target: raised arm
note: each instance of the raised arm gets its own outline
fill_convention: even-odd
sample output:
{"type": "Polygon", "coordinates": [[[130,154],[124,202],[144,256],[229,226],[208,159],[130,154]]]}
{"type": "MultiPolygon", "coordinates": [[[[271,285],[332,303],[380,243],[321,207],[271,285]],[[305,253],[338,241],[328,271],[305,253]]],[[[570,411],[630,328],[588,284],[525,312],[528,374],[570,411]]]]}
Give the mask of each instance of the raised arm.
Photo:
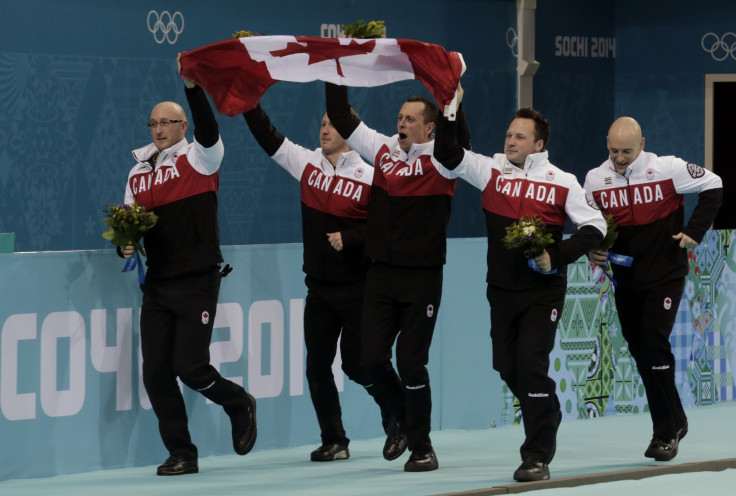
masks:
{"type": "Polygon", "coordinates": [[[458,121],[464,118],[464,113],[462,105],[460,105],[458,111],[458,120],[449,122],[444,116],[438,116],[438,123],[435,138],[434,155],[435,159],[446,168],[453,171],[460,163],[464,157],[465,153],[464,149],[458,142],[458,121]]]}
{"type": "Polygon", "coordinates": [[[460,83],[458,85],[458,109],[457,116],[455,121],[449,121],[440,112],[437,119],[437,129],[435,137],[434,156],[444,167],[450,170],[454,170],[460,163],[464,156],[464,149],[471,149],[470,133],[463,107],[461,103],[464,95],[464,92],[460,83]]]}
{"type": "Polygon", "coordinates": [[[308,164],[314,161],[314,152],[294,143],[277,131],[261,106],[257,104],[255,108],[242,114],[255,139],[263,149],[276,163],[287,171],[295,179],[300,180],[303,173],[308,164]]]}
{"type": "Polygon", "coordinates": [[[191,111],[194,128],[194,136],[197,142],[205,148],[212,148],[219,140],[219,128],[213,112],[205,93],[201,88],[193,82],[181,76],[180,52],[177,56],[177,69],[185,84],[185,94],[191,111]]]}
{"type": "Polygon", "coordinates": [[[472,150],[471,136],[463,106],[460,103],[458,109],[456,116],[456,129],[455,134],[457,139],[457,143],[464,149],[468,150],[472,150]]]}
{"type": "Polygon", "coordinates": [[[224,146],[220,138],[218,125],[204,90],[190,81],[183,78],[185,83],[185,94],[191,111],[195,145],[187,153],[188,161],[192,168],[201,174],[208,175],[214,174],[219,170],[224,154],[224,146]]]}
{"type": "Polygon", "coordinates": [[[325,83],[326,107],[328,117],[333,126],[344,139],[348,139],[359,125],[361,122],[359,118],[351,112],[348,96],[347,87],[343,86],[339,86],[331,83],[325,83]]]}
{"type": "Polygon", "coordinates": [[[186,97],[191,111],[194,128],[194,136],[197,142],[205,148],[210,148],[218,142],[219,138],[219,127],[205,93],[200,86],[195,86],[191,87],[187,86],[185,90],[186,97]]]}
{"type": "Polygon", "coordinates": [[[268,116],[259,104],[253,109],[242,114],[254,137],[259,144],[269,156],[273,156],[283,143],[286,138],[278,132],[272,124],[268,116]]]}

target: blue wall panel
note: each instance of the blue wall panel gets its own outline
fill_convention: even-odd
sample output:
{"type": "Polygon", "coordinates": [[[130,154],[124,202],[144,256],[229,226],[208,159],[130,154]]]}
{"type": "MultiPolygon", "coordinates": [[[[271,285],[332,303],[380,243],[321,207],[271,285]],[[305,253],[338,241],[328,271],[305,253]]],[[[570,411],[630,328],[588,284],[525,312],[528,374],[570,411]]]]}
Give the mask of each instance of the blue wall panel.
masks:
{"type": "Polygon", "coordinates": [[[588,170],[598,165],[606,158],[605,135],[613,119],[614,99],[614,72],[617,54],[617,41],[613,22],[614,2],[589,2],[577,0],[560,0],[553,2],[538,2],[536,21],[536,59],[541,63],[534,81],[534,106],[547,117],[552,129],[549,147],[551,162],[569,172],[575,173],[581,185],[588,170]]]}
{"type": "MultiPolygon", "coordinates": [[[[0,11],[0,232],[16,232],[16,250],[25,251],[104,248],[107,243],[100,238],[102,207],[122,200],[127,174],[133,164],[130,151],[151,141],[145,125],[152,107],[161,100],[185,101],[182,82],[176,73],[176,53],[228,38],[240,28],[272,34],[336,35],[338,26],[361,19],[385,19],[388,36],[435,43],[463,54],[469,68],[463,81],[467,90],[470,126],[479,148],[487,137],[501,138],[506,123],[490,116],[511,114],[515,92],[515,60],[505,43],[504,32],[515,23],[515,4],[507,0],[429,0],[411,12],[411,20],[389,0],[366,2],[335,0],[269,2],[176,2],[135,0],[117,4],[90,1],[60,2],[37,0],[18,2],[1,0],[0,11]]],[[[250,135],[241,117],[219,117],[226,153],[221,172],[220,211],[222,244],[246,244],[300,242],[299,186],[268,159],[250,135]]],[[[308,147],[318,147],[318,125],[325,108],[322,83],[296,84],[280,83],[271,88],[262,101],[281,131],[294,141],[308,147]]],[[[377,88],[351,90],[351,98],[364,120],[374,128],[393,135],[398,108],[408,95],[428,93],[418,81],[377,88]]],[[[478,193],[463,185],[458,193],[450,231],[453,236],[474,236],[484,234],[478,193]]]]}
{"type": "MultiPolygon", "coordinates": [[[[123,263],[111,250],[0,254],[0,404],[0,438],[7,449],[0,450],[0,479],[46,476],[116,467],[157,464],[167,456],[140,377],[138,324],[141,295],[135,273],[120,273],[123,263]]],[[[259,435],[255,450],[319,444],[319,430],[306,386],[302,321],[305,292],[299,243],[225,248],[224,256],[236,269],[223,281],[210,351],[213,365],[225,376],[244,385],[258,400],[259,435]]],[[[489,310],[485,295],[485,238],[450,239],[442,300],[428,365],[433,397],[432,429],[480,429],[518,424],[518,404],[492,367],[489,310]]],[[[612,289],[605,278],[597,285],[586,260],[582,259],[568,267],[568,292],[551,358],[550,374],[556,382],[566,422],[595,416],[646,412],[646,396],[616,319],[612,289]]],[[[732,371],[736,362],[736,312],[733,307],[736,270],[734,231],[709,232],[702,245],[690,253],[690,271],[671,341],[676,358],[676,382],[685,406],[692,407],[735,399],[736,388],[732,371]]],[[[201,456],[232,453],[229,421],[222,409],[184,387],[192,436],[201,456]]],[[[378,408],[363,389],[345,378],[337,363],[333,368],[341,395],[345,428],[350,439],[383,437],[378,408]]]]}

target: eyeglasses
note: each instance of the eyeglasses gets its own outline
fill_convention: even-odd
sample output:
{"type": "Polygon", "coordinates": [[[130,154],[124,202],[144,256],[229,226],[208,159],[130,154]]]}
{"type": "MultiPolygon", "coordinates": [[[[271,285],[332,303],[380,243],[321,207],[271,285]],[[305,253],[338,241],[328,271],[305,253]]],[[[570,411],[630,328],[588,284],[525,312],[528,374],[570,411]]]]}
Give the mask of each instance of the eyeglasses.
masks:
{"type": "Polygon", "coordinates": [[[162,120],[158,122],[156,121],[151,121],[146,124],[148,128],[155,128],[156,126],[167,127],[172,124],[176,123],[180,123],[184,121],[182,120],[162,120]]]}

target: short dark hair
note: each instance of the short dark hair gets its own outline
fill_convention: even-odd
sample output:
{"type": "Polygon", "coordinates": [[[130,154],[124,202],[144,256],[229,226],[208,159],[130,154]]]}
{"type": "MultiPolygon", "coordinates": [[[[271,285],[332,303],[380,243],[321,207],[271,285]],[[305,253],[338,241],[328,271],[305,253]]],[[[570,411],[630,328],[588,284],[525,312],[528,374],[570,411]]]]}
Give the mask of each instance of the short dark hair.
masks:
{"type": "Polygon", "coordinates": [[[412,96],[407,99],[406,102],[419,102],[424,103],[425,107],[423,113],[424,123],[435,122],[437,118],[438,114],[438,110],[436,105],[429,99],[424,97],[418,96],[412,96]]]}
{"type": "Polygon", "coordinates": [[[551,126],[543,114],[529,107],[520,109],[515,113],[515,118],[533,119],[535,126],[535,141],[542,139],[544,144],[543,149],[545,149],[549,142],[551,131],[551,126]]]}

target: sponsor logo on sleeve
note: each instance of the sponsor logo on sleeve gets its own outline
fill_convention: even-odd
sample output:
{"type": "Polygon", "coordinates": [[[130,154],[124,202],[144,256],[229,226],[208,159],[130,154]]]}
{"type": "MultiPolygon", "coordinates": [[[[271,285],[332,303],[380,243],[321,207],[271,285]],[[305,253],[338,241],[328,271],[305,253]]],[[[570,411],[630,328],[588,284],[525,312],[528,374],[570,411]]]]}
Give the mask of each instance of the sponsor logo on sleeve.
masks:
{"type": "Polygon", "coordinates": [[[687,169],[690,176],[695,179],[703,177],[705,174],[705,170],[700,166],[695,164],[689,163],[687,163],[687,169]]]}

